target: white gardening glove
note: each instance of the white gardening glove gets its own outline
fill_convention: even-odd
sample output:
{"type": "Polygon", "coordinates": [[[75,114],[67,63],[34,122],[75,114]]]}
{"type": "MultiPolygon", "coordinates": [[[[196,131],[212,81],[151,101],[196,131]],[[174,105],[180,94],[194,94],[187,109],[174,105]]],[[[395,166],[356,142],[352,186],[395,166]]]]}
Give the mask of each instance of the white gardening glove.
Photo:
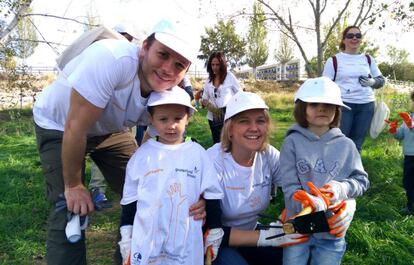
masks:
{"type": "Polygon", "coordinates": [[[375,82],[376,82],[374,78],[372,78],[364,76],[360,76],[359,78],[359,82],[362,86],[366,87],[370,87],[374,86],[375,82]]]}
{"type": "Polygon", "coordinates": [[[283,226],[282,222],[278,220],[279,221],[270,223],[270,226],[276,226],[265,230],[260,230],[259,239],[257,242],[257,247],[285,247],[291,245],[302,243],[308,240],[308,238],[306,235],[298,234],[297,233],[285,235],[278,237],[270,239],[265,239],[277,235],[285,234],[282,227],[283,226]]]}
{"type": "Polygon", "coordinates": [[[321,192],[328,195],[332,204],[335,204],[342,201],[346,199],[348,199],[347,191],[347,187],[345,183],[343,183],[333,180],[331,180],[325,185],[320,189],[321,192]]]}
{"type": "Polygon", "coordinates": [[[214,228],[206,231],[205,235],[204,250],[205,255],[212,255],[211,257],[211,261],[215,260],[218,254],[219,248],[222,241],[223,235],[224,237],[224,232],[222,228],[214,228]]]}
{"type": "Polygon", "coordinates": [[[120,247],[120,251],[122,258],[122,264],[126,264],[126,263],[128,260],[130,253],[131,248],[132,230],[133,229],[132,225],[126,225],[120,227],[121,241],[118,242],[118,243],[120,247]]]}
{"type": "Polygon", "coordinates": [[[348,229],[352,221],[356,208],[356,203],[355,199],[349,199],[343,201],[336,205],[331,208],[335,213],[332,217],[328,218],[328,222],[330,229],[330,234],[339,237],[344,237],[346,232],[348,229]]]}

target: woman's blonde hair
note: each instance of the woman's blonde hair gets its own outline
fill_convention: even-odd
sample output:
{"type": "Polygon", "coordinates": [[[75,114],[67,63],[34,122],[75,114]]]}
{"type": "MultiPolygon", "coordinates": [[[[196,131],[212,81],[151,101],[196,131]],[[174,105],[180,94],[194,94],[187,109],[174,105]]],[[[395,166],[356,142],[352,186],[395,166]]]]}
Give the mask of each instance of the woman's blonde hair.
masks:
{"type": "MultiPolygon", "coordinates": [[[[224,152],[231,152],[232,148],[232,142],[230,132],[233,123],[238,121],[241,117],[241,114],[252,109],[250,109],[237,114],[229,119],[225,121],[221,134],[221,146],[224,152]]],[[[266,132],[265,139],[259,151],[264,151],[267,147],[269,144],[269,139],[271,130],[272,132],[272,127],[270,115],[268,110],[264,109],[263,110],[267,126],[266,127],[266,132]]]]}

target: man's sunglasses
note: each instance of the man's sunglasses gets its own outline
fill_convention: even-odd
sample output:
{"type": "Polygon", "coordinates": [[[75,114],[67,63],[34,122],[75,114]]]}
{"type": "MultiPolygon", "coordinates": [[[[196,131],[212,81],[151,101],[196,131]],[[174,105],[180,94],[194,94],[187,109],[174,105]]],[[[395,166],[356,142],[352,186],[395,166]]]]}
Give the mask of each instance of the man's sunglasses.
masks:
{"type": "Polygon", "coordinates": [[[354,33],[356,34],[352,33],[348,33],[344,36],[348,39],[353,39],[355,36],[357,39],[361,39],[362,38],[362,34],[360,33],[354,33]]]}

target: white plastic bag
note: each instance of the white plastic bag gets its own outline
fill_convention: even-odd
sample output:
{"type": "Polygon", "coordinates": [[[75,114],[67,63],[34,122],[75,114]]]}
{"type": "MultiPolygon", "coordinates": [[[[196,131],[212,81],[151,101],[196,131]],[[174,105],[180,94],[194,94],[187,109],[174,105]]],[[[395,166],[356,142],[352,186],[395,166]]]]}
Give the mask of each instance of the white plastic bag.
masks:
{"type": "Polygon", "coordinates": [[[372,139],[376,139],[382,131],[385,128],[386,124],[384,120],[389,118],[390,110],[386,104],[383,99],[383,87],[381,90],[381,98],[380,102],[377,102],[374,113],[371,123],[369,132],[372,139]]]}

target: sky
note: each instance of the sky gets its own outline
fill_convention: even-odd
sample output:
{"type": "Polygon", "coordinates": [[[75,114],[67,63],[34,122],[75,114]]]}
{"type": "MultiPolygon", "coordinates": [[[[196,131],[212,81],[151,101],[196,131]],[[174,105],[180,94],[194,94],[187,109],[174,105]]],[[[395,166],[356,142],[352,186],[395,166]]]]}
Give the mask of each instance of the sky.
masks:
{"type": "MultiPolygon", "coordinates": [[[[118,23],[128,24],[133,28],[134,34],[142,37],[146,37],[158,20],[165,18],[182,20],[192,24],[194,36],[205,34],[205,27],[213,27],[217,22],[217,16],[227,17],[244,8],[251,9],[254,0],[128,0],[33,0],[32,5],[33,13],[42,14],[47,14],[71,18],[84,22],[88,12],[94,15],[98,15],[101,23],[111,28],[118,23]]],[[[84,27],[78,23],[41,16],[32,17],[39,31],[45,40],[68,45],[78,36],[82,34],[84,27]]],[[[369,39],[380,46],[380,52],[378,60],[385,60],[386,45],[390,44],[398,48],[407,50],[410,54],[409,60],[414,63],[414,34],[410,32],[403,32],[397,24],[383,31],[379,31],[374,28],[364,28],[369,39]]],[[[34,66],[54,66],[54,60],[65,47],[56,45],[52,48],[45,44],[39,44],[34,55],[27,59],[28,64],[34,66]]],[[[299,17],[304,20],[311,20],[309,9],[303,8],[307,0],[296,0],[297,7],[293,16],[299,17]]],[[[279,33],[270,30],[269,37],[270,54],[267,64],[275,63],[273,56],[273,51],[277,46],[279,33]]],[[[246,20],[239,19],[236,28],[239,34],[245,34],[248,25],[246,20]]],[[[301,34],[308,43],[307,47],[316,51],[316,44],[312,42],[313,35],[301,34]]],[[[199,61],[192,65],[194,71],[204,71],[204,62],[199,61]]],[[[295,48],[298,59],[301,56],[295,48]]],[[[196,40],[193,45],[199,45],[196,40]]]]}

